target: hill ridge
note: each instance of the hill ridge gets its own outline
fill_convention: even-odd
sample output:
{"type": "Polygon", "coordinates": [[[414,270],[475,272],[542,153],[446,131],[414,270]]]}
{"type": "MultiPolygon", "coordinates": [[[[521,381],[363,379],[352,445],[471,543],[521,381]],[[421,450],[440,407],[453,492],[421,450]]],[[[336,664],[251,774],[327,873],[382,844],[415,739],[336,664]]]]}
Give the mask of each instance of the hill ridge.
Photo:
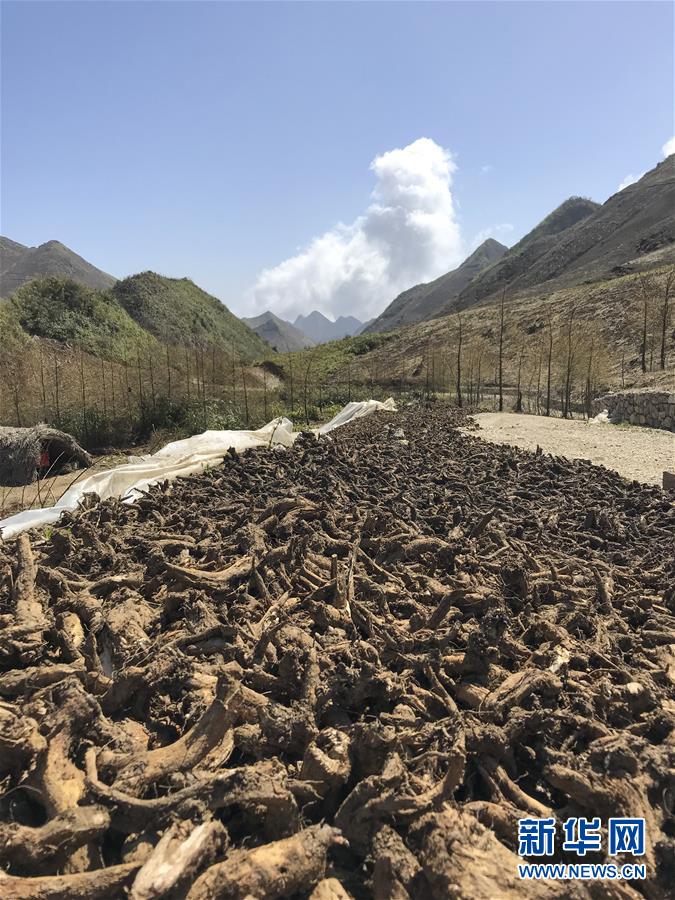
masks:
{"type": "Polygon", "coordinates": [[[388,331],[434,317],[442,307],[456,297],[465,286],[471,282],[475,275],[496,262],[507,252],[508,248],[492,238],[488,238],[479,245],[459,266],[430,282],[415,285],[398,295],[375,320],[364,329],[364,333],[375,333],[388,331]]]}
{"type": "Polygon", "coordinates": [[[255,317],[242,317],[243,322],[276,350],[280,352],[290,352],[315,346],[315,342],[308,336],[289,322],[282,319],[269,310],[255,317]]]}
{"type": "Polygon", "coordinates": [[[64,276],[93,289],[102,290],[112,287],[116,279],[92,264],[58,240],[53,239],[33,247],[28,247],[3,236],[0,239],[0,297],[9,297],[24,284],[37,277],[46,276],[64,276]]]}

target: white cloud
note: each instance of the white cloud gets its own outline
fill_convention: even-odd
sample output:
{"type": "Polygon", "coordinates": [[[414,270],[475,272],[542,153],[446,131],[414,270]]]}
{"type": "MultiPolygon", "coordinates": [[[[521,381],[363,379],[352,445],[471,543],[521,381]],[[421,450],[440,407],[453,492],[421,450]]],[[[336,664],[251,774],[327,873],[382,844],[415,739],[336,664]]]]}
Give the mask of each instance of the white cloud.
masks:
{"type": "Polygon", "coordinates": [[[494,171],[494,166],[491,164],[486,164],[481,167],[481,172],[486,174],[494,171]]]}
{"type": "Polygon", "coordinates": [[[618,186],[617,191],[620,191],[639,180],[644,176],[645,172],[644,171],[636,175],[630,174],[626,176],[618,186]]]}
{"type": "Polygon", "coordinates": [[[662,151],[664,158],[674,153],[675,153],[675,136],[667,141],[662,147],[662,151]]]}
{"type": "Polygon", "coordinates": [[[340,224],[314,239],[300,252],[260,274],[251,292],[251,301],[256,310],[270,309],[287,318],[316,309],[330,315],[353,314],[364,320],[376,314],[401,291],[417,283],[431,280],[456,266],[462,259],[463,244],[450,188],[455,165],[450,153],[428,138],[421,138],[403,148],[393,149],[375,158],[369,167],[377,179],[370,205],[351,225],[340,224]]]}
{"type": "Polygon", "coordinates": [[[514,228],[513,224],[509,223],[502,223],[489,226],[479,231],[472,240],[470,246],[471,253],[486,240],[492,238],[508,246],[508,239],[514,228]]]}

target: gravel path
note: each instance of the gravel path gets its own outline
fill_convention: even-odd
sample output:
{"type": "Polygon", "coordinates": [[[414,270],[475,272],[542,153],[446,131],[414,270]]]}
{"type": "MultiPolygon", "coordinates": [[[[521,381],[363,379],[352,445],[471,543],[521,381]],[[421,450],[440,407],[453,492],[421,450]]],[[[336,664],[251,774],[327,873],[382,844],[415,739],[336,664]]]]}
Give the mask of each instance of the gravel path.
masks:
{"type": "Polygon", "coordinates": [[[534,451],[538,444],[544,452],[571,458],[583,458],[616,471],[626,478],[661,485],[663,470],[675,471],[675,435],[667,431],[631,426],[589,423],[579,420],[570,420],[512,413],[481,413],[473,416],[480,426],[479,436],[490,442],[513,445],[534,451]]]}

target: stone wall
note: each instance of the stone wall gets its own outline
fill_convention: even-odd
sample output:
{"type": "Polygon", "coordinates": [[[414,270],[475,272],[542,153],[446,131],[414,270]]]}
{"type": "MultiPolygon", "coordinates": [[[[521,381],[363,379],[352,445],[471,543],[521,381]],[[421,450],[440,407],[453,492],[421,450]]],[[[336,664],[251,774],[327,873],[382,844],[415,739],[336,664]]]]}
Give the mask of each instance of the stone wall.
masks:
{"type": "Polygon", "coordinates": [[[612,422],[621,422],[675,431],[675,393],[649,390],[637,390],[612,393],[601,396],[593,401],[593,413],[597,414],[606,409],[612,422]]]}

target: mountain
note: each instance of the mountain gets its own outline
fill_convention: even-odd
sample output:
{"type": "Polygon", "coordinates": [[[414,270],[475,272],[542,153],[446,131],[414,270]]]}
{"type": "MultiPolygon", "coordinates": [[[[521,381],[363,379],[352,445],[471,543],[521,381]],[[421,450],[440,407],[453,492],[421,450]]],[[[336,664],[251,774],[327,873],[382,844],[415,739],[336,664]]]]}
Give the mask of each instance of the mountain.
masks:
{"type": "Polygon", "coordinates": [[[115,282],[114,278],[92,265],[60,242],[52,240],[35,247],[28,247],[0,236],[0,297],[8,297],[23,284],[37,277],[46,276],[64,276],[96,290],[103,290],[112,286],[115,282]]]}
{"type": "Polygon", "coordinates": [[[549,250],[533,264],[523,278],[516,280],[513,286],[517,288],[552,282],[557,286],[565,286],[621,274],[629,274],[641,267],[645,256],[660,250],[661,257],[675,254],[675,155],[671,155],[633,184],[613,195],[591,215],[563,232],[549,250]]]}
{"type": "Polygon", "coordinates": [[[340,316],[333,322],[320,312],[315,310],[306,316],[300,315],[295,319],[293,325],[318,344],[340,339],[344,337],[354,335],[363,327],[363,323],[354,316],[340,316]]]}
{"type": "Polygon", "coordinates": [[[249,359],[266,354],[269,348],[258,335],[232,313],[221,301],[204,291],[187,278],[179,279],[170,278],[148,271],[117,281],[110,293],[135,322],[162,342],[171,345],[192,344],[232,348],[243,357],[249,359]]]}
{"type": "Polygon", "coordinates": [[[292,324],[274,315],[270,310],[258,316],[242,319],[255,333],[279,352],[291,352],[315,346],[315,342],[292,324]]]}
{"type": "Polygon", "coordinates": [[[364,333],[383,333],[433,317],[447,304],[452,302],[476,275],[500,259],[508,252],[508,248],[491,238],[484,242],[457,268],[428,283],[419,284],[398,295],[381,314],[364,329],[364,333]]]}
{"type": "Polygon", "coordinates": [[[583,197],[572,197],[565,201],[509,250],[493,265],[479,273],[459,292],[458,297],[453,298],[439,308],[436,315],[444,315],[455,307],[464,308],[512,284],[532,267],[559,240],[561,235],[600,208],[599,204],[583,197]]]}
{"type": "Polygon", "coordinates": [[[568,199],[507,252],[497,263],[476,276],[452,303],[446,304],[438,313],[443,316],[456,308],[465,308],[499,293],[506,288],[510,296],[531,289],[551,291],[632,273],[648,265],[663,264],[675,259],[675,155],[671,155],[633,184],[613,195],[602,205],[580,197],[568,199]]]}
{"type": "Polygon", "coordinates": [[[354,332],[354,336],[356,336],[365,333],[369,326],[375,321],[375,317],[374,317],[367,320],[366,322],[362,323],[360,327],[354,332]]]}

